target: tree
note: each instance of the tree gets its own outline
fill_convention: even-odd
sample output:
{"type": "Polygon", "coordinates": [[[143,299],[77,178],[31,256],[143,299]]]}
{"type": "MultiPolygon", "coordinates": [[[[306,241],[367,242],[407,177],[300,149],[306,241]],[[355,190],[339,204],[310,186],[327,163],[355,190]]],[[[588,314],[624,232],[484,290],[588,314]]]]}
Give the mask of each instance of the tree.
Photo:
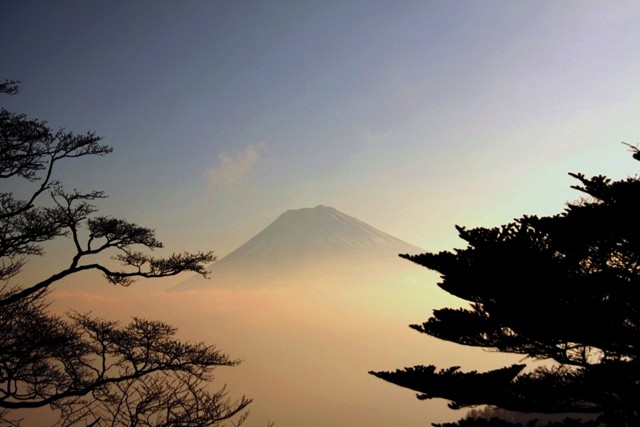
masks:
{"type": "MultiPolygon", "coordinates": [[[[15,409],[50,407],[60,416],[57,425],[137,425],[210,426],[238,415],[238,424],[245,418],[241,414],[251,401],[244,396],[234,401],[227,398],[225,389],[212,390],[209,383],[213,369],[219,366],[235,366],[238,362],[213,347],[200,343],[185,343],[175,338],[176,329],[162,322],[135,318],[127,325],[92,317],[86,313],[72,312],[65,316],[55,315],[48,311],[47,295],[51,285],[82,271],[100,271],[109,283],[127,286],[138,278],[160,278],[190,271],[206,276],[205,265],[215,259],[211,252],[182,253],[163,258],[154,257],[135,249],[140,248],[151,250],[162,247],[153,230],[119,219],[97,215],[93,202],[106,196],[101,192],[66,191],[54,178],[54,170],[62,161],[95,155],[100,156],[112,152],[94,133],[76,134],[64,130],[52,131],[45,122],[7,111],[3,107],[0,111],[0,178],[9,185],[26,184],[30,188],[19,197],[10,192],[0,192],[0,424],[18,425],[20,421],[12,414],[15,409]],[[17,287],[12,281],[24,268],[30,256],[44,255],[43,243],[62,237],[69,239],[75,251],[67,267],[41,281],[17,287]],[[115,268],[104,260],[104,255],[112,255],[122,266],[115,268]],[[48,193],[50,201],[47,205],[42,199],[48,193]]],[[[0,82],[0,93],[12,95],[18,92],[17,81],[0,82]]]]}
{"type": "MultiPolygon", "coordinates": [[[[469,303],[466,307],[434,310],[432,317],[422,324],[410,325],[417,331],[458,344],[523,355],[548,362],[533,370],[525,370],[525,364],[517,364],[486,372],[461,372],[459,367],[438,370],[435,366],[416,366],[390,372],[369,372],[377,377],[418,392],[418,399],[445,398],[453,409],[485,404],[520,412],[592,414],[601,426],[640,426],[640,358],[640,224],[637,206],[640,199],[640,180],[637,176],[617,181],[601,176],[588,178],[581,174],[569,174],[580,183],[573,188],[586,195],[578,201],[569,203],[562,213],[548,217],[524,216],[500,227],[467,229],[457,226],[460,237],[468,243],[466,249],[401,256],[441,274],[439,287],[469,303]]],[[[462,419],[456,426],[487,425],[462,419]]],[[[640,160],[640,151],[631,146],[635,160],[640,160]]]]}

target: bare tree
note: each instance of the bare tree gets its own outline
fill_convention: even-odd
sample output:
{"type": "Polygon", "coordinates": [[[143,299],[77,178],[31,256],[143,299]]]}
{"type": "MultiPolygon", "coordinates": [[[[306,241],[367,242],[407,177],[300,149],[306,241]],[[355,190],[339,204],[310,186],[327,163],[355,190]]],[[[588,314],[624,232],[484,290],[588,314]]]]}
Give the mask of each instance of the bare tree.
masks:
{"type": "MultiPolygon", "coordinates": [[[[97,215],[93,202],[106,196],[101,192],[66,191],[53,177],[54,168],[63,160],[111,153],[111,148],[100,143],[101,138],[90,132],[79,135],[63,130],[53,131],[43,122],[0,108],[0,179],[10,185],[25,180],[30,188],[21,198],[3,190],[0,195],[0,423],[20,425],[11,412],[16,409],[51,407],[60,415],[57,425],[206,426],[215,425],[242,412],[251,401],[243,396],[236,401],[228,399],[225,388],[213,390],[210,385],[212,370],[219,366],[234,366],[238,363],[212,346],[182,342],[175,338],[176,330],[166,323],[135,318],[127,325],[92,317],[85,313],[73,312],[64,317],[48,312],[47,294],[51,285],[82,271],[100,271],[111,284],[128,286],[137,278],[162,278],[188,271],[206,275],[205,265],[215,259],[211,252],[182,253],[163,258],[154,257],[137,249],[150,250],[162,247],[153,230],[119,219],[97,215]],[[44,255],[43,243],[60,237],[69,239],[75,250],[67,266],[51,276],[25,286],[15,286],[11,280],[23,270],[30,256],[44,255]],[[104,258],[109,255],[120,263],[116,269],[104,258]]],[[[0,81],[0,93],[13,94],[18,92],[17,81],[0,81]]],[[[245,418],[241,414],[237,424],[245,418]]]]}

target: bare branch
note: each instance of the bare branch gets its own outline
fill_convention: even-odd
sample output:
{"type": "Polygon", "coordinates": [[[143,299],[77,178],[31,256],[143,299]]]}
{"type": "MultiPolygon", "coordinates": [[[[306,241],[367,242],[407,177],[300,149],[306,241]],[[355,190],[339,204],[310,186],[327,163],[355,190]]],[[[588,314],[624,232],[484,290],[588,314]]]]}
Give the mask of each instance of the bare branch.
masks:
{"type": "MultiPolygon", "coordinates": [[[[51,406],[60,416],[57,425],[66,427],[81,424],[93,426],[122,425],[209,426],[238,415],[238,424],[246,418],[242,413],[251,400],[243,397],[235,401],[228,399],[225,387],[215,390],[211,388],[212,370],[219,366],[235,366],[238,362],[209,345],[177,341],[175,328],[161,322],[134,318],[127,326],[74,312],[61,316],[49,314],[46,299],[49,286],[76,273],[93,270],[102,272],[110,284],[128,285],[138,278],[161,278],[189,271],[206,275],[205,265],[216,259],[211,252],[179,253],[164,258],[150,256],[140,251],[162,248],[153,230],[119,219],[96,215],[94,201],[106,197],[101,191],[66,191],[52,176],[60,160],[107,154],[112,151],[94,133],[76,134],[64,130],[52,131],[45,122],[0,109],[0,179],[22,180],[31,186],[23,200],[9,192],[0,192],[0,283],[0,337],[0,421],[2,425],[19,426],[20,420],[12,417],[12,410],[51,406]],[[42,244],[59,237],[69,237],[75,250],[67,267],[36,283],[23,287],[10,286],[8,280],[23,271],[30,256],[45,254],[42,244]],[[120,270],[109,267],[107,255],[121,263],[120,270]],[[46,192],[52,197],[47,204],[38,204],[46,192]]],[[[18,90],[17,82],[7,80],[0,83],[0,93],[15,94],[18,90]]]]}

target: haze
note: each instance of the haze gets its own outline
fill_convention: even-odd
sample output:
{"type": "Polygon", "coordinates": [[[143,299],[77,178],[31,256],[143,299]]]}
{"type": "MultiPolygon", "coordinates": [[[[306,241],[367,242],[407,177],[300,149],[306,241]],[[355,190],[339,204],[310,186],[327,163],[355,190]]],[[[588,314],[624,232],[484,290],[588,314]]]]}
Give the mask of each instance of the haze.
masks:
{"type": "MultiPolygon", "coordinates": [[[[154,228],[166,247],[159,255],[184,250],[214,250],[221,258],[240,247],[288,210],[330,206],[420,250],[437,251],[461,245],[453,225],[493,226],[524,214],[552,214],[563,209],[565,201],[578,198],[567,172],[607,175],[615,179],[636,173],[621,142],[638,143],[640,6],[637,2],[520,1],[451,2],[429,1],[269,1],[109,2],[4,1],[0,21],[0,79],[21,80],[21,94],[1,97],[2,106],[77,132],[94,131],[115,149],[111,156],[63,163],[55,176],[69,188],[104,190],[110,197],[99,204],[100,212],[154,228]]],[[[394,257],[384,274],[324,280],[322,275],[290,276],[287,286],[252,281],[216,287],[215,274],[206,290],[170,291],[188,276],[159,282],[140,282],[128,289],[109,287],[99,276],[82,276],[55,288],[55,310],[91,310],[102,317],[126,319],[134,315],[162,319],[177,326],[184,338],[212,343],[245,362],[240,367],[219,371],[216,385],[227,383],[231,397],[244,394],[254,398],[247,427],[264,426],[271,419],[279,426],[420,426],[461,417],[442,401],[417,401],[413,393],[372,378],[366,371],[393,369],[416,364],[461,365],[466,369],[486,369],[506,364],[510,357],[474,351],[422,336],[406,326],[426,320],[434,307],[458,304],[436,287],[436,275],[394,257]]],[[[72,248],[68,241],[47,246],[47,256],[32,260],[18,280],[27,283],[65,266],[72,248]]]]}

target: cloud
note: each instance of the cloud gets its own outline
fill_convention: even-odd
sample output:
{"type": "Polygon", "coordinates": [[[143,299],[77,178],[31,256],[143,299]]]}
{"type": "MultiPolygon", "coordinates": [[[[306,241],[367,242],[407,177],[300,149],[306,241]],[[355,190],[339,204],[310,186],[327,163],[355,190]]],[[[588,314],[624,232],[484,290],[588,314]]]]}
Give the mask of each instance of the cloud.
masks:
{"type": "Polygon", "coordinates": [[[218,164],[208,172],[209,183],[211,187],[215,189],[230,186],[241,182],[246,175],[251,171],[259,159],[260,153],[264,148],[266,144],[262,143],[248,145],[244,150],[232,153],[220,153],[218,156],[218,164]]]}

